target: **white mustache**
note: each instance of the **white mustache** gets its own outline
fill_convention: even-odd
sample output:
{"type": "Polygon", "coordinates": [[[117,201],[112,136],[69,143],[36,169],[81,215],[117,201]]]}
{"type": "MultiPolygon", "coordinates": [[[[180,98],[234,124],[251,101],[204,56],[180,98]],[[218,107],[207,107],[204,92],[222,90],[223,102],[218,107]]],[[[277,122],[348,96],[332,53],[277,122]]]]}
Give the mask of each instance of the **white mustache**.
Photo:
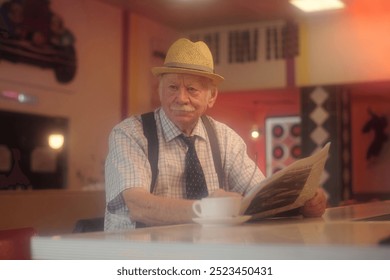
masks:
{"type": "Polygon", "coordinates": [[[196,110],[195,109],[193,106],[189,105],[173,105],[169,108],[172,109],[170,110],[177,111],[192,112],[196,110]]]}

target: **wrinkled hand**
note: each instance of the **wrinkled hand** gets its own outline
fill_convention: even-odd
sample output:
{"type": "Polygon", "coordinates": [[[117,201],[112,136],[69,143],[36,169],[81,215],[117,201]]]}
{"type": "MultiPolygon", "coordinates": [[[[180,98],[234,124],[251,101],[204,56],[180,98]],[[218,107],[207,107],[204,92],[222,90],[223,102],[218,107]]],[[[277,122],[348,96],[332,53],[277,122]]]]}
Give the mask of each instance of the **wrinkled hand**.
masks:
{"type": "Polygon", "coordinates": [[[320,217],[324,214],[327,204],[327,196],[325,192],[322,188],[318,188],[315,194],[311,199],[307,200],[303,207],[301,208],[301,212],[303,216],[308,217],[320,217]]]}
{"type": "Polygon", "coordinates": [[[209,197],[220,197],[235,196],[242,197],[241,194],[234,192],[229,192],[222,189],[218,189],[216,190],[209,195],[209,197]]]}

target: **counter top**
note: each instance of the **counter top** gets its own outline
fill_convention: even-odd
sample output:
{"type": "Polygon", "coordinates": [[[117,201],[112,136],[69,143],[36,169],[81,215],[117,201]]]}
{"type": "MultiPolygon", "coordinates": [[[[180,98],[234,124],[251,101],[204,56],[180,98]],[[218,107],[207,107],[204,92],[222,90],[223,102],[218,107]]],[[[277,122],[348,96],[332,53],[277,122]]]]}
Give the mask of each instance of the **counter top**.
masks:
{"type": "Polygon", "coordinates": [[[32,254],[34,259],[390,259],[390,246],[380,245],[380,241],[390,236],[390,220],[365,220],[374,217],[386,217],[390,212],[390,201],[365,204],[332,208],[327,209],[323,217],[313,219],[297,217],[272,219],[232,226],[204,226],[196,224],[187,224],[171,226],[154,227],[107,233],[103,232],[75,234],[47,237],[40,236],[32,238],[32,254]]]}

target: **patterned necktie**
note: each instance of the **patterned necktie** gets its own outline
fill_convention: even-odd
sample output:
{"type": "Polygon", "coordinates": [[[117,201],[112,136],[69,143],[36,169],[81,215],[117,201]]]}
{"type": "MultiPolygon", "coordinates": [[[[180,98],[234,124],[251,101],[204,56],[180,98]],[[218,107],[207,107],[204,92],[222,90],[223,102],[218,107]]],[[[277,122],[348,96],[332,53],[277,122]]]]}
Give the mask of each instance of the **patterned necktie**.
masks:
{"type": "Polygon", "coordinates": [[[184,141],[188,147],[187,153],[185,159],[185,167],[186,189],[186,195],[187,199],[200,199],[208,196],[207,184],[205,178],[200,162],[196,153],[194,142],[195,142],[195,137],[187,137],[183,135],[179,135],[184,141]]]}

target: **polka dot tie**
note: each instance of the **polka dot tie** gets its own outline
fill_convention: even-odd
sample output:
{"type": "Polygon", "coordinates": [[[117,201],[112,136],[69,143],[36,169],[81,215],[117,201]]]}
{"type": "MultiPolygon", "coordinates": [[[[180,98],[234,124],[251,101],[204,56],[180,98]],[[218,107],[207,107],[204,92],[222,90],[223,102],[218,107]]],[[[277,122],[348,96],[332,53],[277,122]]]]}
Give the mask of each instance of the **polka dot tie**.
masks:
{"type": "Polygon", "coordinates": [[[200,162],[196,153],[194,142],[195,142],[195,137],[188,137],[181,135],[180,137],[182,138],[188,147],[187,153],[185,159],[185,168],[186,190],[186,195],[187,199],[200,199],[208,196],[207,184],[205,178],[200,162]]]}

